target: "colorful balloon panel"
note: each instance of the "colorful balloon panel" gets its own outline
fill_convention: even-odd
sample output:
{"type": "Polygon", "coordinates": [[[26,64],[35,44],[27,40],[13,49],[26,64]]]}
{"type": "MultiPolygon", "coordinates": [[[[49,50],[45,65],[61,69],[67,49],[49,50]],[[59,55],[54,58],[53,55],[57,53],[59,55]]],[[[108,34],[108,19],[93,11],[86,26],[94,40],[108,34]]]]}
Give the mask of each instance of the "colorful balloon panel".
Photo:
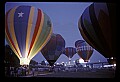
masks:
{"type": "Polygon", "coordinates": [[[63,50],[63,54],[65,54],[68,58],[72,58],[74,55],[75,53],[76,55],[76,48],[72,47],[66,47],[64,51],[63,50]]]}
{"type": "Polygon", "coordinates": [[[41,52],[45,58],[49,63],[51,66],[53,65],[60,56],[62,53],[65,47],[65,41],[63,37],[59,34],[55,34],[53,33],[49,41],[43,48],[41,51],[41,52]]]}
{"type": "Polygon", "coordinates": [[[75,46],[77,50],[78,55],[86,62],[88,62],[93,53],[94,50],[93,49],[88,43],[83,40],[78,40],[75,42],[75,46]]]}
{"type": "Polygon", "coordinates": [[[116,22],[116,5],[113,3],[94,3],[92,4],[85,9],[79,20],[78,25],[80,32],[82,36],[86,41],[88,43],[95,49],[100,52],[103,56],[107,58],[116,57],[117,51],[117,44],[116,39],[117,41],[116,22]]]}
{"type": "Polygon", "coordinates": [[[22,65],[25,64],[29,64],[30,60],[44,47],[49,40],[51,36],[52,32],[52,24],[50,19],[48,15],[44,13],[41,9],[36,8],[32,6],[18,6],[11,9],[6,13],[5,20],[5,33],[6,39],[8,43],[17,56],[20,60],[20,64],[22,65]]]}

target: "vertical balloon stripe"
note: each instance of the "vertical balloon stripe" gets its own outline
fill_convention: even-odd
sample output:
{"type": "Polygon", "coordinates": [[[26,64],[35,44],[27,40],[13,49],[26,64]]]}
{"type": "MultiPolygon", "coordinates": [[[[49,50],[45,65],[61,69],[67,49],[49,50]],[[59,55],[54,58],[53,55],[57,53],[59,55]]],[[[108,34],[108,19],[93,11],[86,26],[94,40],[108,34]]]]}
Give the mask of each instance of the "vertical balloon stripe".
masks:
{"type": "Polygon", "coordinates": [[[68,48],[68,55],[71,59],[72,55],[72,49],[70,48],[68,48]]]}
{"type": "Polygon", "coordinates": [[[19,54],[19,55],[17,54],[16,55],[18,55],[19,58],[22,57],[21,52],[20,52],[20,49],[19,50],[18,44],[16,39],[16,36],[15,36],[15,31],[14,31],[14,13],[15,13],[15,11],[18,8],[16,7],[11,10],[9,13],[9,17],[10,19],[8,19],[10,21],[10,23],[8,23],[9,24],[9,30],[12,38],[13,44],[15,45],[15,47],[19,54]],[[20,55],[20,56],[19,56],[20,55]]]}
{"type": "MultiPolygon", "coordinates": [[[[40,38],[43,27],[44,19],[44,15],[41,10],[41,21],[38,31],[39,29],[37,36],[36,34],[36,38],[33,46],[35,48],[32,48],[32,53],[30,53],[34,55],[31,55],[30,59],[31,58],[35,55],[36,55],[35,52],[38,53],[37,49],[38,51],[41,46],[42,43],[43,45],[43,38],[40,38]],[[34,52],[33,53],[33,51],[34,51],[34,52]]],[[[48,35],[47,33],[46,35],[48,35]]]]}
{"type": "Polygon", "coordinates": [[[26,44],[26,50],[25,57],[27,57],[29,49],[29,47],[30,35],[32,30],[31,29],[33,25],[32,22],[33,22],[34,12],[34,7],[31,7],[29,17],[28,23],[29,22],[28,24],[27,31],[26,44]],[[30,24],[29,25],[29,23],[30,23],[30,24]]]}
{"type": "MultiPolygon", "coordinates": [[[[40,41],[37,41],[37,43],[34,45],[36,47],[32,50],[35,51],[35,52],[42,49],[42,48],[46,43],[45,41],[46,41],[46,38],[49,37],[47,36],[49,33],[50,32],[50,29],[49,28],[52,28],[48,26],[47,22],[49,20],[49,17],[46,15],[43,14],[44,16],[42,16],[43,17],[42,19],[44,19],[44,20],[42,20],[42,22],[41,22],[41,27],[40,28],[43,28],[39,30],[43,30],[40,32],[40,36],[38,37],[39,39],[38,40],[40,40],[40,41]],[[39,45],[42,45],[42,47],[39,47],[39,45]],[[45,30],[45,29],[48,29],[48,30],[45,30]]],[[[55,38],[56,39],[56,38],[55,38]]],[[[37,39],[36,39],[37,40],[37,39]]]]}
{"type": "MultiPolygon", "coordinates": [[[[49,41],[52,33],[52,29],[50,29],[50,34],[49,32],[48,36],[44,42],[41,46],[35,53],[36,54],[46,45],[47,41],[49,41]]],[[[34,58],[32,57],[34,56],[30,57],[30,58],[34,58]]]]}
{"type": "Polygon", "coordinates": [[[87,56],[86,59],[87,61],[91,55],[91,53],[90,55],[91,51],[86,51],[86,54],[89,54],[85,56],[87,56]]]}
{"type": "MultiPolygon", "coordinates": [[[[10,25],[8,24],[12,21],[9,21],[10,17],[9,16],[9,12],[13,9],[11,9],[6,13],[5,20],[5,36],[8,43],[16,55],[19,57],[19,56],[14,48],[14,47],[11,43],[6,32],[6,26],[8,29],[9,30],[10,25]]],[[[10,34],[10,33],[9,32],[9,34],[10,34]]]]}
{"type": "Polygon", "coordinates": [[[94,12],[94,5],[92,4],[90,7],[90,8],[89,8],[90,10],[89,11],[93,11],[93,12],[90,12],[91,23],[92,22],[94,30],[95,29],[96,33],[97,36],[99,37],[100,44],[103,44],[104,45],[104,47],[103,46],[101,50],[104,51],[105,49],[107,49],[107,46],[106,47],[107,44],[104,36],[103,33],[101,30],[100,26],[99,25],[98,21],[97,21],[97,18],[95,17],[95,12],[94,12]],[[97,28],[96,27],[97,27],[97,28]],[[104,48],[104,49],[103,49],[104,48]]]}
{"type": "MultiPolygon", "coordinates": [[[[42,30],[43,22],[43,14],[41,10],[39,8],[38,10],[38,15],[41,17],[39,23],[39,24],[38,28],[39,26],[38,30],[35,30],[39,32],[36,34],[36,38],[35,39],[32,47],[31,50],[30,54],[31,54],[33,55],[29,55],[32,57],[28,57],[30,58],[34,57],[36,51],[34,50],[39,48],[37,48],[38,45],[36,45],[36,42],[37,44],[39,39],[41,39],[37,37],[42,36],[40,34],[42,30]]],[[[39,47],[40,46],[41,46],[40,44],[39,47]]],[[[40,42],[41,42],[41,41],[40,40],[40,42]]],[[[38,52],[37,51],[37,53],[38,53],[38,52]]]]}
{"type": "Polygon", "coordinates": [[[67,48],[68,52],[67,50],[68,54],[67,55],[69,58],[71,54],[70,53],[69,54],[70,50],[71,49],[67,48]]]}
{"type": "Polygon", "coordinates": [[[36,8],[34,8],[34,14],[33,18],[31,31],[30,35],[29,44],[29,48],[30,50],[30,45],[32,41],[33,36],[35,28],[38,15],[38,9],[36,8]]]}
{"type": "Polygon", "coordinates": [[[110,25],[110,21],[108,20],[110,20],[108,14],[107,16],[106,12],[104,12],[101,10],[99,14],[98,19],[99,22],[98,22],[102,30],[102,32],[105,38],[108,45],[111,50],[109,51],[113,50],[111,48],[112,45],[110,44],[112,40],[111,35],[112,37],[112,33],[110,27],[111,29],[110,25]],[[104,30],[103,31],[103,29],[104,29],[104,30]]]}
{"type": "Polygon", "coordinates": [[[86,56],[85,58],[86,54],[85,52],[82,52],[81,56],[85,61],[86,56]]]}
{"type": "Polygon", "coordinates": [[[17,40],[21,53],[23,57],[25,57],[26,43],[26,37],[28,22],[29,14],[30,10],[30,6],[19,6],[16,10],[14,16],[14,25],[15,33],[17,40]]]}
{"type": "Polygon", "coordinates": [[[87,7],[84,11],[82,15],[81,16],[82,20],[87,19],[87,21],[91,24],[92,24],[91,21],[89,14],[89,7],[87,7]]]}
{"type": "MultiPolygon", "coordinates": [[[[39,37],[39,40],[41,40],[41,43],[38,41],[38,43],[36,43],[36,46],[38,46],[38,45],[42,45],[42,43],[44,43],[45,40],[46,40],[47,36],[49,34],[49,31],[50,29],[47,28],[51,28],[46,25],[47,22],[46,22],[47,20],[46,20],[47,18],[44,17],[44,22],[42,27],[42,30],[39,37]],[[45,30],[45,29],[48,29],[48,30],[45,30]]],[[[56,38],[55,37],[53,37],[53,40],[55,40],[56,41],[56,38]]],[[[38,49],[39,49],[39,46],[38,49]]],[[[53,45],[53,46],[55,46],[53,45]]],[[[55,47],[54,48],[55,48],[55,47]]]]}
{"type": "Polygon", "coordinates": [[[109,15],[108,10],[106,4],[107,3],[92,3],[94,4],[94,8],[97,20],[98,20],[99,14],[101,10],[105,12],[106,12],[107,15],[109,15]]]}
{"type": "Polygon", "coordinates": [[[82,18],[80,20],[81,20],[81,28],[82,28],[82,30],[80,30],[81,31],[81,34],[83,32],[83,34],[85,35],[86,38],[87,38],[87,41],[90,41],[91,44],[98,46],[99,48],[102,48],[98,46],[98,44],[97,43],[95,43],[94,39],[91,38],[89,35],[88,32],[86,31],[86,29],[84,29],[83,21],[82,18]],[[82,31],[83,30],[83,31],[82,31]]]}
{"type": "MultiPolygon", "coordinates": [[[[96,33],[93,28],[92,23],[90,19],[90,15],[89,12],[90,14],[89,10],[90,11],[88,6],[87,10],[86,8],[82,15],[82,17],[81,17],[83,22],[84,28],[88,33],[89,35],[92,39],[93,40],[97,40],[95,41],[99,42],[99,40],[97,36],[95,35],[96,33]],[[86,21],[86,19],[87,19],[87,20],[86,21]],[[95,38],[97,39],[94,39],[95,38]]],[[[100,43],[99,46],[101,46],[100,43]]]]}
{"type": "Polygon", "coordinates": [[[71,55],[71,59],[75,53],[74,52],[74,48],[71,48],[71,53],[72,51],[71,55]]]}
{"type": "Polygon", "coordinates": [[[15,45],[14,45],[12,40],[10,36],[10,34],[8,30],[7,21],[6,24],[6,31],[5,29],[7,37],[12,46],[11,46],[13,51],[14,51],[20,56],[16,48],[15,49],[15,45]]]}
{"type": "Polygon", "coordinates": [[[82,53],[81,51],[78,51],[78,54],[83,60],[82,53]]]}
{"type": "Polygon", "coordinates": [[[91,35],[91,37],[92,39],[97,41],[99,46],[102,46],[99,44],[99,40],[97,36],[94,35],[96,34],[93,28],[92,24],[90,24],[86,19],[82,20],[84,21],[84,27],[85,27],[89,35],[91,35]],[[87,27],[88,28],[86,28],[86,27],[87,27]],[[94,39],[95,38],[97,39],[94,39]]]}
{"type": "Polygon", "coordinates": [[[65,50],[65,54],[68,58],[68,48],[66,48],[65,50]]]}
{"type": "MultiPolygon", "coordinates": [[[[17,56],[19,59],[20,57],[19,55],[12,44],[9,39],[7,33],[5,35],[6,40],[11,48],[17,56]]],[[[6,31],[5,30],[5,32],[6,32],[6,31]]]]}
{"type": "MultiPolygon", "coordinates": [[[[27,58],[28,58],[28,57],[31,53],[32,52],[32,48],[34,48],[34,45],[36,37],[38,33],[39,27],[40,27],[41,19],[42,15],[41,17],[42,13],[41,10],[38,9],[38,13],[37,17],[38,15],[37,20],[34,32],[30,46],[30,47],[27,58]]],[[[34,55],[34,54],[33,53],[33,55],[34,55]]]]}
{"type": "Polygon", "coordinates": [[[34,15],[33,19],[32,24],[36,25],[36,23],[38,15],[38,9],[34,7],[31,8],[34,8],[34,15]]]}
{"type": "MultiPolygon", "coordinates": [[[[52,26],[51,28],[47,38],[46,39],[42,45],[40,49],[41,49],[46,45],[47,41],[49,41],[51,37],[52,31],[52,26]]],[[[39,50],[38,49],[38,51],[39,51],[39,50]]]]}
{"type": "MultiPolygon", "coordinates": [[[[10,23],[11,21],[9,21],[10,17],[8,13],[10,13],[12,9],[11,9],[7,12],[7,14],[6,14],[6,26],[8,28],[8,31],[10,29],[10,23]],[[8,22],[8,23],[7,22],[8,22]]],[[[6,37],[8,43],[8,42],[12,49],[17,56],[17,57],[19,57],[19,55],[12,44],[11,44],[10,40],[8,39],[8,36],[5,29],[6,37]]],[[[5,28],[6,29],[6,28],[5,28]]],[[[9,32],[10,32],[10,31],[9,32]]],[[[10,33],[9,34],[10,34],[10,33]]]]}
{"type": "Polygon", "coordinates": [[[10,45],[12,49],[18,57],[20,56],[15,47],[10,36],[10,34],[8,28],[8,23],[7,25],[8,21],[7,18],[8,20],[8,13],[11,11],[9,10],[6,14],[5,20],[5,24],[6,26],[5,31],[8,42],[9,43],[11,43],[11,45],[10,45]]]}
{"type": "Polygon", "coordinates": [[[82,36],[89,44],[95,48],[93,44],[91,42],[86,36],[83,31],[82,27],[81,26],[81,22],[80,24],[81,20],[79,20],[78,25],[80,32],[82,36]]]}

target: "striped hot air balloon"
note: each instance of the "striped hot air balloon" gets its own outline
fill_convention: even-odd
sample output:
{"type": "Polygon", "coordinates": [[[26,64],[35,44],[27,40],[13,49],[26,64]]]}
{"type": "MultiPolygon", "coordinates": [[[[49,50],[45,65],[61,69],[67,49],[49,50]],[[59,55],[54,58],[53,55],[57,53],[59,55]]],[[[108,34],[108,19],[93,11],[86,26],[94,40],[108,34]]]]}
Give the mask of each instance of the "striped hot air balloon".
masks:
{"type": "Polygon", "coordinates": [[[93,49],[88,43],[83,40],[78,40],[75,42],[75,46],[77,50],[78,55],[85,61],[83,62],[88,62],[93,53],[94,50],[93,49]]]}
{"type": "Polygon", "coordinates": [[[54,66],[53,65],[60,56],[62,53],[65,47],[65,41],[63,37],[59,34],[55,34],[53,33],[50,40],[49,41],[44,47],[41,51],[41,52],[47,61],[49,62],[50,66],[54,66]]]}
{"type": "Polygon", "coordinates": [[[117,27],[116,18],[116,4],[114,3],[94,3],[92,4],[85,9],[79,20],[78,25],[80,32],[84,39],[88,43],[95,49],[100,53],[106,58],[111,59],[111,57],[114,61],[116,59],[117,49],[117,34],[116,25],[117,27]]]}
{"type": "Polygon", "coordinates": [[[5,18],[5,36],[8,43],[14,52],[20,60],[20,65],[29,65],[30,60],[46,45],[50,38],[52,33],[52,24],[50,19],[48,15],[44,13],[41,9],[36,8],[32,6],[27,6],[23,5],[21,6],[17,6],[11,9],[6,13],[5,18]]]}
{"type": "Polygon", "coordinates": [[[69,65],[71,60],[71,59],[76,53],[76,48],[72,47],[66,47],[63,52],[63,54],[64,54],[68,57],[69,61],[69,65]]]}

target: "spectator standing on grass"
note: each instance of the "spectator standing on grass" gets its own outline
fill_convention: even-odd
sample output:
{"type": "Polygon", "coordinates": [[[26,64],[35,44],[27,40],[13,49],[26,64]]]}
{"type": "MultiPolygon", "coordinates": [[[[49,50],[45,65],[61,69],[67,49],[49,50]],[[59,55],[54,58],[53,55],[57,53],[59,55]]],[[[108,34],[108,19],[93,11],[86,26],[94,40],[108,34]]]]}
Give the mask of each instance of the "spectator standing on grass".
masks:
{"type": "Polygon", "coordinates": [[[14,76],[17,77],[18,76],[17,72],[18,74],[18,68],[16,66],[14,69],[14,76]]]}
{"type": "Polygon", "coordinates": [[[32,73],[34,77],[35,74],[35,68],[32,68],[32,73]]]}
{"type": "Polygon", "coordinates": [[[22,71],[19,67],[18,69],[18,77],[21,76],[21,71],[22,71]]]}

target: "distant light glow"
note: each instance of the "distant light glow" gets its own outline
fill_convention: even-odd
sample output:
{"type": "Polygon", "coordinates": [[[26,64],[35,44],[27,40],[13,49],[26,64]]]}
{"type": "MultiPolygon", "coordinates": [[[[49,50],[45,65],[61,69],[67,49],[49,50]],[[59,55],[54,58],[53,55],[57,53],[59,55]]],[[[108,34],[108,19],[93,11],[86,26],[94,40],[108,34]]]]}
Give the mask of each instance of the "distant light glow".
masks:
{"type": "Polygon", "coordinates": [[[63,61],[61,64],[64,63],[63,61]]]}
{"type": "Polygon", "coordinates": [[[99,61],[100,63],[100,60],[99,61]]]}
{"type": "Polygon", "coordinates": [[[116,64],[112,64],[114,65],[104,65],[104,67],[109,67],[116,66],[116,64]]]}
{"type": "Polygon", "coordinates": [[[113,59],[113,57],[110,58],[113,59]]]}
{"type": "Polygon", "coordinates": [[[116,66],[116,64],[113,64],[113,66],[116,66]]]}
{"type": "Polygon", "coordinates": [[[73,61],[74,63],[76,62],[74,61],[73,61]]]}
{"type": "Polygon", "coordinates": [[[86,67],[86,65],[83,65],[83,67],[86,67]]]}
{"type": "Polygon", "coordinates": [[[47,63],[47,61],[44,62],[47,63]]]}
{"type": "Polygon", "coordinates": [[[67,66],[65,63],[64,66],[67,66]]]}

